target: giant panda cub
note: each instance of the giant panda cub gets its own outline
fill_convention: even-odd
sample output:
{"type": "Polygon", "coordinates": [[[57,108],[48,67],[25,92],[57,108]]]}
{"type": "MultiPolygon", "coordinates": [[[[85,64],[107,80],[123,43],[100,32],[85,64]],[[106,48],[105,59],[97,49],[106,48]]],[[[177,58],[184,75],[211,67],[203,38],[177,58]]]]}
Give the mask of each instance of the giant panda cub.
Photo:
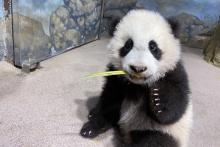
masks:
{"type": "Polygon", "coordinates": [[[177,31],[178,26],[174,21],[166,19],[156,12],[145,10],[132,10],[118,22],[114,30],[113,36],[108,46],[111,52],[111,60],[108,66],[108,71],[117,70],[123,70],[128,74],[124,75],[107,77],[97,106],[91,110],[88,117],[89,121],[85,123],[80,132],[83,137],[89,138],[93,138],[111,128],[114,128],[115,136],[115,146],[120,147],[186,147],[192,122],[192,105],[189,96],[189,89],[187,75],[181,61],[181,49],[177,31]]]}

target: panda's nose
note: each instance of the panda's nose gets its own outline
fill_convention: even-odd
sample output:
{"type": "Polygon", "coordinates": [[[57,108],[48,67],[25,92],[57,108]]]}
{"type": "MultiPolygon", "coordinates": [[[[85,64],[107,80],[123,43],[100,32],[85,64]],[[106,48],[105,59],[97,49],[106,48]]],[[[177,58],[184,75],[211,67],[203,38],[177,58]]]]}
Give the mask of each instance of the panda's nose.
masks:
{"type": "Polygon", "coordinates": [[[141,73],[147,70],[147,67],[143,66],[138,66],[130,65],[130,69],[134,72],[137,73],[141,73]]]}

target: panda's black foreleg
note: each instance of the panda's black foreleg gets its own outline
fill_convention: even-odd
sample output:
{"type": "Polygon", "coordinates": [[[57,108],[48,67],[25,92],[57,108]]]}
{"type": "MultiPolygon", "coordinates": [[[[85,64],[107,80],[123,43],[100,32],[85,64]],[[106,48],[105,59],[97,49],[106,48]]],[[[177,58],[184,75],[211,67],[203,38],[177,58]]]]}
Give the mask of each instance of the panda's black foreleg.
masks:
{"type": "Polygon", "coordinates": [[[91,110],[88,116],[89,121],[83,125],[83,126],[80,133],[83,137],[89,138],[93,138],[104,132],[110,128],[116,126],[119,119],[120,113],[120,108],[122,100],[122,96],[119,90],[122,89],[119,87],[118,80],[116,77],[109,77],[106,82],[103,88],[103,90],[98,103],[96,107],[91,110]]]}
{"type": "Polygon", "coordinates": [[[117,122],[117,118],[116,118],[118,114],[117,113],[119,112],[118,109],[115,109],[115,106],[109,105],[108,107],[100,108],[98,106],[91,110],[88,116],[89,121],[83,125],[83,126],[80,133],[83,137],[88,138],[93,138],[97,136],[102,133],[103,133],[112,127],[116,126],[117,122]]]}
{"type": "Polygon", "coordinates": [[[93,138],[106,131],[110,128],[111,128],[110,124],[104,119],[102,115],[101,115],[97,112],[93,111],[96,109],[93,109],[90,113],[88,117],[89,121],[83,125],[83,126],[80,133],[83,137],[88,138],[93,138]]]}
{"type": "Polygon", "coordinates": [[[161,124],[170,124],[174,123],[180,119],[184,113],[186,109],[188,102],[188,88],[187,83],[181,82],[177,84],[171,81],[167,81],[166,80],[159,82],[157,86],[151,88],[151,92],[149,97],[148,108],[148,113],[151,117],[153,119],[156,121],[161,124]]]}
{"type": "Polygon", "coordinates": [[[132,142],[128,144],[123,142],[124,141],[117,141],[116,146],[117,147],[178,147],[178,144],[175,139],[167,134],[157,131],[152,131],[148,130],[146,131],[132,131],[130,134],[132,141],[132,142]]]}

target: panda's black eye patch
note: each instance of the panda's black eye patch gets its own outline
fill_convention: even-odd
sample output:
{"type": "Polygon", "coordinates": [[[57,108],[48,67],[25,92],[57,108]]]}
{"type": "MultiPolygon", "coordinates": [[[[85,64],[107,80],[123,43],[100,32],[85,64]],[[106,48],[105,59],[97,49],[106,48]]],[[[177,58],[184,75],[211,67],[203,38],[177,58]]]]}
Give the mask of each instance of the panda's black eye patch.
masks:
{"type": "Polygon", "coordinates": [[[160,60],[160,59],[162,55],[162,53],[157,44],[154,40],[151,40],[149,43],[149,48],[154,57],[158,60],[160,60]]]}
{"type": "Polygon", "coordinates": [[[125,45],[120,49],[119,53],[121,57],[125,57],[130,51],[133,47],[134,44],[132,39],[128,39],[125,43],[125,45]]]}

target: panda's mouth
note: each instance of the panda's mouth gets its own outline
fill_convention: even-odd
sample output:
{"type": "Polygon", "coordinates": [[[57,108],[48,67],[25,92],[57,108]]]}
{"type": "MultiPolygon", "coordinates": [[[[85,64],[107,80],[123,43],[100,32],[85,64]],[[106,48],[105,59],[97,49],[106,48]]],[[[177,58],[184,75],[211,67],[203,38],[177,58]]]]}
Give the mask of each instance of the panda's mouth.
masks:
{"type": "Polygon", "coordinates": [[[144,81],[145,81],[151,77],[151,75],[147,76],[145,76],[137,74],[128,74],[129,78],[132,80],[136,80],[141,81],[139,80],[144,81]]]}

